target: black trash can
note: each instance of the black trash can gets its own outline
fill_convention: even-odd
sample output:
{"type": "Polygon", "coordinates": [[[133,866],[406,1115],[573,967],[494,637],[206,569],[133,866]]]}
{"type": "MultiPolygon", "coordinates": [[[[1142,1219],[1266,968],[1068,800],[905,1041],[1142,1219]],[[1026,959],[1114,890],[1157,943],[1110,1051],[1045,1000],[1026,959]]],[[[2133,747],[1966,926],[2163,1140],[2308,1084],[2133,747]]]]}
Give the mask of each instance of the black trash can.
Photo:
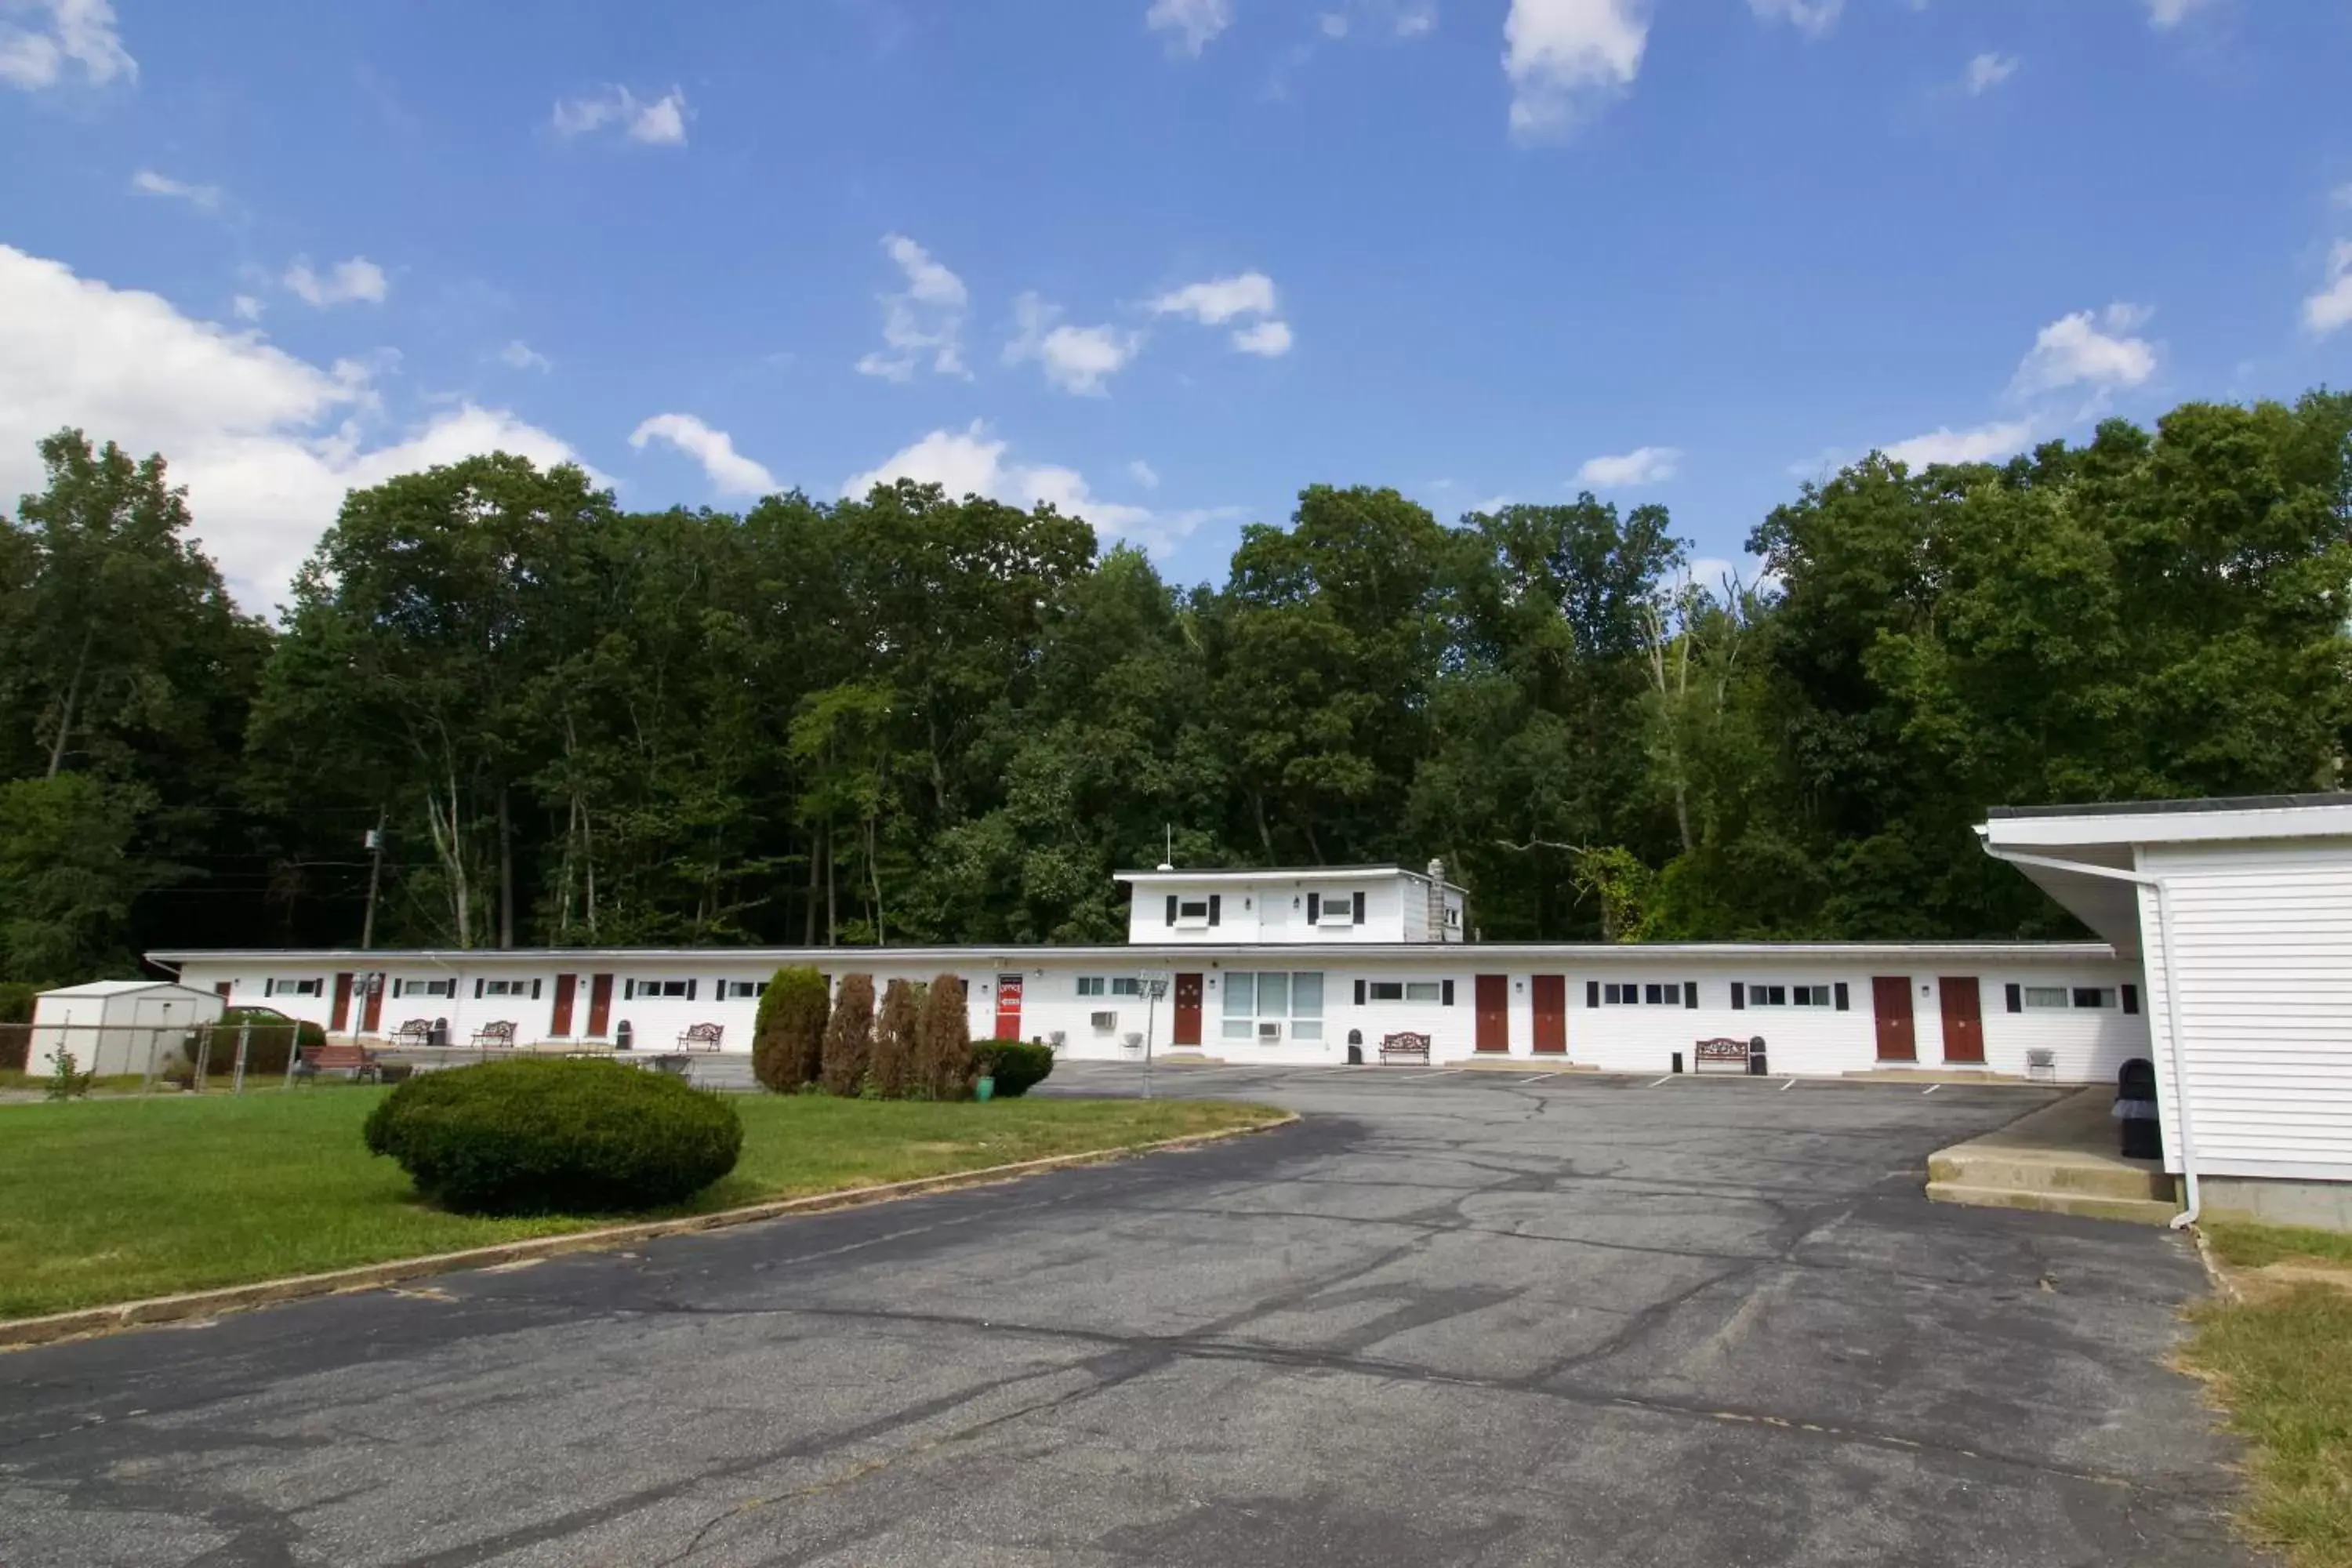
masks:
{"type": "Polygon", "coordinates": [[[437,1048],[448,1047],[449,1039],[449,1029],[446,1018],[436,1018],[430,1025],[427,1035],[427,1045],[437,1048]]]}
{"type": "Polygon", "coordinates": [[[2150,1059],[2137,1058],[2127,1060],[2119,1069],[2116,1096],[2111,1111],[2118,1125],[2120,1152],[2124,1157],[2161,1161],[2163,1155],[2155,1067],[2150,1059]]]}
{"type": "Polygon", "coordinates": [[[1748,1071],[1751,1076],[1768,1076],[1766,1040],[1761,1036],[1752,1037],[1749,1043],[1748,1071]]]}
{"type": "Polygon", "coordinates": [[[1349,1034],[1347,1047],[1347,1061],[1349,1065],[1363,1065],[1363,1040],[1360,1029],[1351,1029],[1349,1034]]]}

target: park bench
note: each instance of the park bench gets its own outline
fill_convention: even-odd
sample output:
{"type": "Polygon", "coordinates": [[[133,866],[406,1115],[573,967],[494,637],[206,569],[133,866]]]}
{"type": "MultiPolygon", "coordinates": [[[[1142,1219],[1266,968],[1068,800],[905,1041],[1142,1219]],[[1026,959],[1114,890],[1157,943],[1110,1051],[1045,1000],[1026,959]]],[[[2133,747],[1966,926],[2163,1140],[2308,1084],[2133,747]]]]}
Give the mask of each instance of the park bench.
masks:
{"type": "Polygon", "coordinates": [[[1424,1033],[1412,1032],[1401,1032],[1383,1036],[1379,1047],[1380,1059],[1383,1066],[1396,1060],[1417,1059],[1423,1066],[1429,1065],[1431,1060],[1431,1037],[1424,1033]]]}
{"type": "Polygon", "coordinates": [[[511,1021],[495,1021],[480,1026],[471,1037],[471,1044],[474,1048],[482,1050],[496,1049],[512,1050],[515,1044],[516,1024],[511,1021]]]}
{"type": "Polygon", "coordinates": [[[677,1045],[684,1050],[717,1051],[720,1049],[723,1029],[720,1024],[705,1022],[691,1026],[677,1037],[677,1045]]]}
{"type": "Polygon", "coordinates": [[[431,1046],[434,1025],[432,1019],[414,1018],[402,1023],[390,1038],[394,1046],[403,1048],[424,1048],[431,1046]]]}
{"type": "Polygon", "coordinates": [[[1696,1072],[1718,1071],[1743,1074],[1749,1072],[1750,1044],[1748,1040],[1728,1037],[1716,1037],[1695,1042],[1694,1068],[1696,1072]]]}
{"type": "Polygon", "coordinates": [[[355,1043],[330,1042],[320,1046],[303,1046],[299,1047],[300,1077],[315,1077],[324,1073],[347,1073],[356,1081],[377,1080],[381,1076],[379,1063],[374,1054],[355,1043]]]}

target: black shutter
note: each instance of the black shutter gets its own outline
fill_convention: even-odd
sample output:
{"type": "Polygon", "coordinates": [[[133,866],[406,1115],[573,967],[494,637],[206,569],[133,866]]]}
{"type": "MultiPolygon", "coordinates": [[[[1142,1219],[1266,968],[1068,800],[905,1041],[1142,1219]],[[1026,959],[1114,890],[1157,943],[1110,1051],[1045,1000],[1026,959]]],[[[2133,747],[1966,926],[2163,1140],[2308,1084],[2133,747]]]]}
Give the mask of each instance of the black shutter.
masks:
{"type": "Polygon", "coordinates": [[[1352,905],[1353,923],[1360,926],[1365,923],[1366,916],[1366,896],[1363,891],[1356,891],[1353,896],[1352,905]]]}
{"type": "Polygon", "coordinates": [[[1176,924],[1179,917],[1179,900],[1177,895],[1170,894],[1166,900],[1166,923],[1171,927],[1176,924]]]}
{"type": "Polygon", "coordinates": [[[1366,981],[1362,978],[1358,978],[1354,981],[1353,989],[1354,1003],[1358,1005],[1363,1005],[1366,1002],[1366,981]]]}
{"type": "Polygon", "coordinates": [[[1587,981],[1587,1007],[1597,1008],[1601,1005],[1601,984],[1597,981],[1587,981]]]}
{"type": "Polygon", "coordinates": [[[2138,988],[2136,984],[2126,984],[2121,986],[2122,1011],[2127,1015],[2136,1015],[2140,1011],[2138,988]]]}
{"type": "Polygon", "coordinates": [[[689,978],[688,984],[687,999],[692,1001],[697,998],[698,984],[697,980],[689,978]]]}
{"type": "Polygon", "coordinates": [[[264,994],[267,998],[274,995],[274,979],[265,979],[265,985],[264,994]]]}
{"type": "Polygon", "coordinates": [[[533,1000],[541,999],[542,981],[541,977],[533,977],[531,984],[531,996],[533,1000]]]}
{"type": "Polygon", "coordinates": [[[625,979],[624,984],[624,1001],[633,1000],[635,993],[635,979],[625,979]]]}
{"type": "Polygon", "coordinates": [[[1450,1007],[1455,1005],[1455,982],[1451,979],[1446,979],[1442,982],[1442,1005],[1450,1007]]]}
{"type": "Polygon", "coordinates": [[[2014,1014],[2022,1012],[2021,987],[2019,984],[2012,983],[2005,985],[2005,999],[2006,1010],[2010,1013],[2014,1014]]]}
{"type": "Polygon", "coordinates": [[[1733,1010],[1746,1010],[1746,987],[1743,982],[1732,982],[1730,985],[1730,1005],[1733,1010]]]}
{"type": "Polygon", "coordinates": [[[1208,906],[1208,924],[1213,928],[1221,923],[1221,895],[1213,893],[1209,896],[1208,906]]]}
{"type": "Polygon", "coordinates": [[[1695,982],[1685,982],[1684,989],[1685,994],[1685,1005],[1686,1009],[1696,1009],[1699,1005],[1698,984],[1695,982]]]}
{"type": "Polygon", "coordinates": [[[485,980],[481,977],[478,977],[475,984],[474,995],[476,999],[481,999],[484,994],[485,980]]]}
{"type": "Polygon", "coordinates": [[[1320,916],[1320,893],[1310,892],[1307,896],[1307,921],[1311,925],[1318,923],[1320,916]]]}

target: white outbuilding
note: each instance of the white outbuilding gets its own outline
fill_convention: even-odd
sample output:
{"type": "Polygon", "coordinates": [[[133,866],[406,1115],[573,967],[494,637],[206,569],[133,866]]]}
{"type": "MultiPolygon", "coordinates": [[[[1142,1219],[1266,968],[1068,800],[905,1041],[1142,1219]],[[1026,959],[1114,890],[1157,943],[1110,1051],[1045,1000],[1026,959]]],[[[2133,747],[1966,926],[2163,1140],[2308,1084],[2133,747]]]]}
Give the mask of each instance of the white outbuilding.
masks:
{"type": "Polygon", "coordinates": [[[1988,853],[2014,864],[2128,961],[2143,965],[2167,1168],[2183,1177],[2190,1216],[2205,1207],[2291,1223],[2352,1228],[2352,794],[2332,794],[1999,809],[1979,831],[1988,853]]]}
{"type": "Polygon", "coordinates": [[[27,1060],[28,1070],[38,1077],[53,1073],[58,1050],[70,1052],[77,1070],[108,1076],[147,1073],[161,1067],[176,1051],[190,1027],[219,1020],[226,1004],[220,994],[182,984],[151,979],[95,982],[43,992],[36,999],[27,1060]]]}

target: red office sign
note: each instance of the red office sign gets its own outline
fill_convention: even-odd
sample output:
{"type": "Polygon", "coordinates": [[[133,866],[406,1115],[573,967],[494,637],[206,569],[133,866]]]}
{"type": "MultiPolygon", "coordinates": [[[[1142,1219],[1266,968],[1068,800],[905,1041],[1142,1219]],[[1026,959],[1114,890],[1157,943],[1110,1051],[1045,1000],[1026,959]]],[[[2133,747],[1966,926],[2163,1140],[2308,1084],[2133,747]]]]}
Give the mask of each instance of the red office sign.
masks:
{"type": "Polygon", "coordinates": [[[1002,1039],[1021,1039],[1024,980],[1021,974],[1002,974],[997,977],[996,1015],[994,1037],[1002,1039]]]}

